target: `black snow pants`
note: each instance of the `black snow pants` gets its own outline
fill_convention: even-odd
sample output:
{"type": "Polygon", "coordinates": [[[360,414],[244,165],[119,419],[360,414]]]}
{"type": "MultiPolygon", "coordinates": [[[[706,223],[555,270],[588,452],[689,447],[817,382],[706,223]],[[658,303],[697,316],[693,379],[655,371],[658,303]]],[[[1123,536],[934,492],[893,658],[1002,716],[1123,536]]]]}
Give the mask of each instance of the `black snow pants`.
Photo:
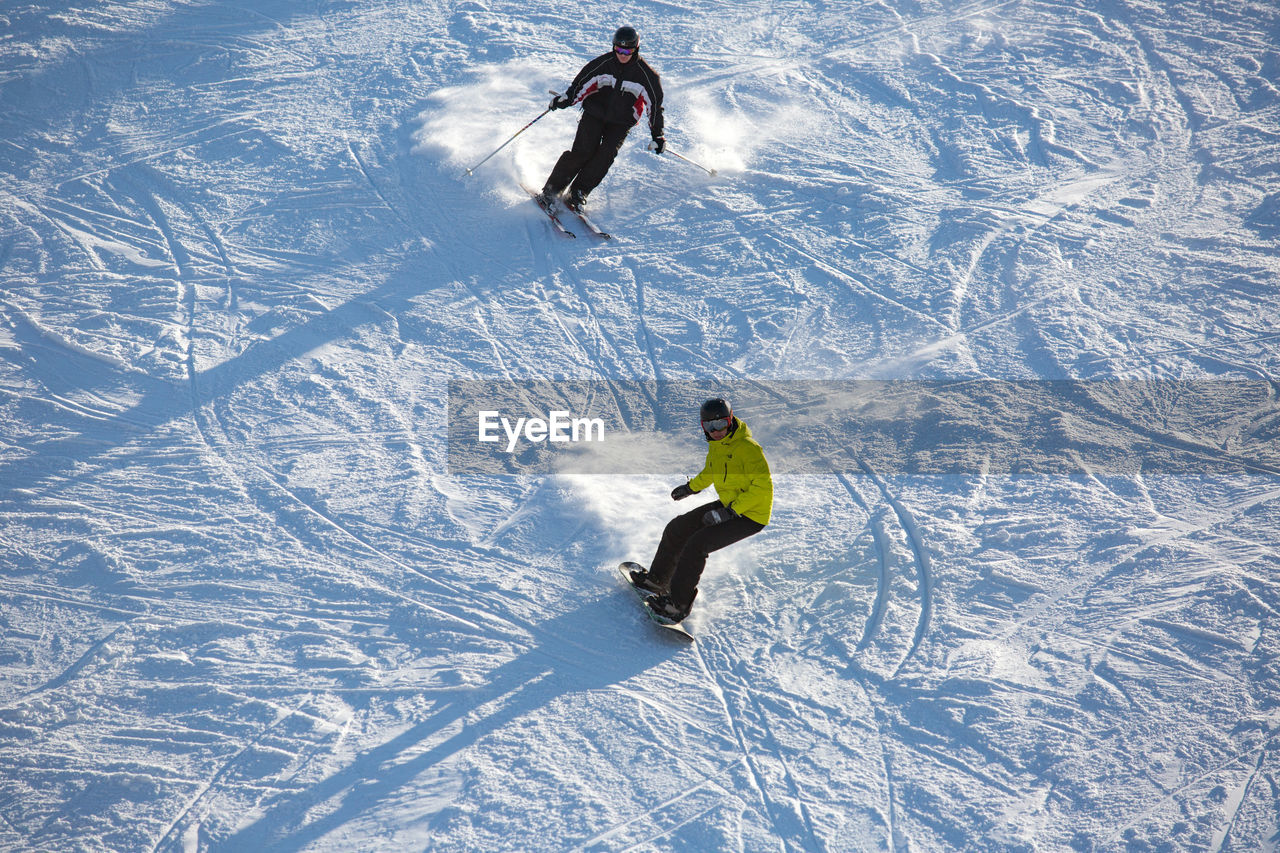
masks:
{"type": "Polygon", "coordinates": [[[704,526],[703,516],[709,511],[723,505],[717,500],[675,517],[667,525],[649,570],[650,575],[657,583],[670,583],[670,597],[677,605],[687,609],[692,603],[709,554],[764,530],[764,525],[741,515],[719,524],[704,526]]]}
{"type": "Polygon", "coordinates": [[[556,193],[562,192],[572,184],[570,189],[580,191],[584,196],[589,194],[605,177],[631,128],[627,125],[606,122],[600,118],[584,113],[580,119],[571,150],[562,153],[546,183],[546,187],[556,193]]]}

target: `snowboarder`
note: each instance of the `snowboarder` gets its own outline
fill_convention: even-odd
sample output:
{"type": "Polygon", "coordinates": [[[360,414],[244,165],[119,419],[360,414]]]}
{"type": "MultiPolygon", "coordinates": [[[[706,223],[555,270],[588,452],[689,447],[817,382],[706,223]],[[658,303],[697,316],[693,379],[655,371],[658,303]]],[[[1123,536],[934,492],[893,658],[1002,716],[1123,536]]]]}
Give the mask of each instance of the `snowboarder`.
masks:
{"type": "Polygon", "coordinates": [[[582,103],[582,114],[571,149],[562,153],[538,197],[544,206],[568,188],[565,204],[572,210],[580,211],[588,195],[603,180],[630,130],[647,111],[654,152],[661,154],[665,148],[662,89],[658,75],[638,53],[638,34],[634,28],[624,25],[614,33],[612,51],[590,61],[581,69],[564,94],[553,98],[548,108],[555,110],[582,103]]]}
{"type": "Polygon", "coordinates": [[[673,500],[682,500],[714,484],[718,498],[674,518],[668,523],[648,571],[631,571],[631,578],[635,587],[657,593],[645,602],[659,618],[679,623],[690,613],[708,554],[762,531],[770,519],[773,495],[771,474],[761,446],[752,437],[749,427],[734,415],[728,401],[716,397],[703,403],[699,415],[708,450],[702,472],[670,492],[673,500]]]}

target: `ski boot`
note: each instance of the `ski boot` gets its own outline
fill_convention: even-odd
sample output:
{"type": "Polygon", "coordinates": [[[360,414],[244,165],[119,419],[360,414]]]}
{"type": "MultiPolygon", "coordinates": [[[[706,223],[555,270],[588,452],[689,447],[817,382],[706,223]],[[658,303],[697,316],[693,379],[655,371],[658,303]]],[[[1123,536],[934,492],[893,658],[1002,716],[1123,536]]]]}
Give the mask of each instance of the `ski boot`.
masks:
{"type": "Polygon", "coordinates": [[[554,203],[559,194],[550,184],[546,184],[542,189],[534,198],[540,205],[549,210],[554,209],[554,203]]]}

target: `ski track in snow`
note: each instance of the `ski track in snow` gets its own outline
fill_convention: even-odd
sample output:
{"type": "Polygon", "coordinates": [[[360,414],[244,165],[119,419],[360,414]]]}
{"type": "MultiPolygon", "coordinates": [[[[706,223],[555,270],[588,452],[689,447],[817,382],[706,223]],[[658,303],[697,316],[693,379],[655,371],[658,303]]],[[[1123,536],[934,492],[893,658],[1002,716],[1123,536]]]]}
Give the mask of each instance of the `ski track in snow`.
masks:
{"type": "MultiPolygon", "coordinates": [[[[171,850],[1259,850],[1276,849],[1279,470],[1249,449],[1276,439],[1280,176],[1276,169],[1280,13],[1268,3],[794,2],[463,4],[387,2],[188,5],[159,2],[0,11],[0,408],[0,849],[171,850]],[[818,402],[784,380],[1134,380],[1143,391],[1117,399],[1080,384],[1056,427],[1067,444],[1062,471],[1008,470],[996,455],[962,474],[918,475],[834,429],[809,451],[833,470],[777,474],[774,520],[764,534],[711,559],[692,618],[695,644],[654,631],[611,566],[650,555],[670,513],[669,488],[699,466],[698,432],[670,421],[668,381],[755,400],[738,411],[766,443],[818,402]],[[604,410],[655,413],[654,433],[682,440],[633,476],[480,475],[450,469],[449,381],[591,380],[604,410]],[[664,78],[670,146],[719,175],[646,152],[638,129],[590,204],[612,241],[560,238],[519,187],[541,181],[573,134],[572,112],[550,113],[469,177],[463,172],[525,124],[606,40],[623,13],[664,78]],[[1168,421],[1183,380],[1255,381],[1267,392],[1257,412],[1211,412],[1193,429],[1168,421]],[[1204,476],[1096,462],[1089,423],[1121,428],[1146,447],[1204,463],[1204,476]]],[[[993,411],[989,434],[1018,440],[993,411]]]]}

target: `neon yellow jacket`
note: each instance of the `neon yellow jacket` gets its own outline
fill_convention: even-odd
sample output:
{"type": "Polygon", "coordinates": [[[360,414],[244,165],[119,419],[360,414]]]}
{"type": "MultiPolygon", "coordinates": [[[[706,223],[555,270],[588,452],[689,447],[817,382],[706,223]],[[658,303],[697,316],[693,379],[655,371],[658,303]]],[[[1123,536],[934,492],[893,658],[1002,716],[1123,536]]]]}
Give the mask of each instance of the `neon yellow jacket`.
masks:
{"type": "Polygon", "coordinates": [[[709,442],[704,469],[688,483],[696,493],[713,484],[721,503],[743,516],[767,525],[771,515],[773,488],[770,470],[761,447],[752,437],[749,427],[739,419],[737,429],[723,439],[709,442]]]}

